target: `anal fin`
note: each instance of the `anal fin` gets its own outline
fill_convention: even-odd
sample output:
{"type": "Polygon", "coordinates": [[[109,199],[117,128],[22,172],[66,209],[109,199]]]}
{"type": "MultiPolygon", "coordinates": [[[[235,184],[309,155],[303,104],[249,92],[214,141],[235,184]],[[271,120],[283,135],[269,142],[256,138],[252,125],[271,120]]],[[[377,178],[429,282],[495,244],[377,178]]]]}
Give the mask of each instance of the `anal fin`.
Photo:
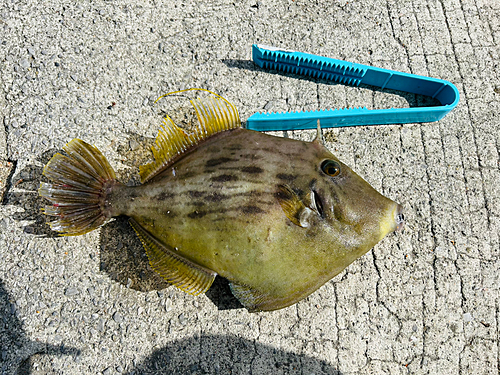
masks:
{"type": "Polygon", "coordinates": [[[147,231],[135,220],[131,218],[129,222],[143,244],[150,262],[151,267],[168,282],[187,293],[193,295],[198,295],[207,291],[213,283],[217,273],[205,267],[198,265],[176,253],[174,250],[161,243],[147,231]]]}

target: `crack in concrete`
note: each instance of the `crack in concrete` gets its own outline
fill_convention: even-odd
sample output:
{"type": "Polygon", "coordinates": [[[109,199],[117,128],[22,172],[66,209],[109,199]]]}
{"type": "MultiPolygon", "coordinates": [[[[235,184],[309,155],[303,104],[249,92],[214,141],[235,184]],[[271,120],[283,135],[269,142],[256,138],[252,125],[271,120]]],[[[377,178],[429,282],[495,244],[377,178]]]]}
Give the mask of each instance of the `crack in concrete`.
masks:
{"type": "MultiPolygon", "coordinates": [[[[429,320],[429,309],[426,305],[423,295],[422,297],[422,304],[424,307],[423,312],[423,334],[422,341],[423,339],[422,350],[423,350],[422,359],[420,366],[425,368],[425,357],[430,355],[430,353],[426,353],[428,349],[428,333],[429,327],[426,322],[429,320]]],[[[429,203],[429,208],[432,213],[432,198],[428,192],[432,190],[429,181],[431,180],[429,171],[426,167],[425,171],[427,188],[426,193],[427,199],[429,203]]],[[[420,135],[420,139],[424,152],[424,160],[426,165],[429,165],[428,157],[429,153],[427,149],[421,125],[418,125],[420,135]]],[[[435,237],[436,239],[436,234],[435,230],[436,226],[433,219],[434,215],[431,214],[429,220],[431,225],[430,226],[432,241],[432,247],[434,250],[436,246],[435,237]]],[[[433,252],[432,268],[433,272],[433,280],[434,290],[436,294],[438,293],[437,288],[437,277],[436,258],[433,252]]],[[[422,37],[420,27],[417,27],[420,39],[422,42],[422,37]]],[[[426,64],[426,69],[428,65],[428,59],[424,53],[424,57],[426,64]]],[[[418,25],[418,19],[415,13],[413,15],[418,25]]],[[[408,61],[409,66],[412,73],[413,71],[410,61],[408,61]]],[[[412,8],[415,9],[414,3],[412,1],[412,8]]],[[[407,59],[409,60],[409,54],[407,59]]]]}
{"type": "MultiPolygon", "coordinates": [[[[420,367],[424,368],[424,358],[426,354],[425,315],[425,306],[424,295],[422,292],[420,300],[422,308],[422,355],[413,355],[407,362],[406,367],[409,372],[409,368],[412,363],[420,358],[420,367]]],[[[391,9],[388,2],[386,3],[393,36],[400,46],[404,49],[408,68],[411,73],[413,73],[413,69],[410,58],[410,53],[408,47],[396,34],[393,22],[391,9]]],[[[374,263],[380,278],[380,271],[376,263],[376,256],[374,252],[374,263]]],[[[436,285],[436,269],[433,261],[434,279],[434,285],[436,285]]],[[[423,134],[419,126],[422,145],[425,149],[425,144],[423,140],[423,134]]],[[[402,324],[401,324],[398,317],[398,323],[400,323],[399,333],[397,337],[401,337],[402,324]]],[[[428,192],[429,190],[429,173],[426,169],[427,181],[428,192]]],[[[402,133],[400,131],[400,147],[403,149],[402,133]]],[[[377,282],[377,298],[379,298],[379,282],[377,282]]],[[[423,156],[427,165],[428,163],[427,156],[423,156]]],[[[431,230],[432,232],[434,227],[431,218],[431,230]]],[[[428,201],[431,201],[429,194],[427,194],[428,201]]],[[[433,240],[435,237],[435,233],[433,233],[433,240]]],[[[422,39],[421,34],[419,39],[422,39]]],[[[385,304],[384,307],[388,308],[385,304]]],[[[424,155],[428,155],[425,152],[424,155]]]]}
{"type": "MultiPolygon", "coordinates": [[[[17,169],[17,161],[15,160],[8,160],[7,158],[6,162],[11,164],[10,170],[6,178],[4,185],[4,191],[2,192],[1,186],[0,189],[0,205],[7,205],[8,203],[8,197],[10,193],[10,190],[14,187],[12,183],[13,176],[14,176],[17,169]]],[[[1,163],[1,158],[0,161],[1,163]]]]}
{"type": "Polygon", "coordinates": [[[496,321],[497,335],[496,335],[497,355],[497,368],[499,375],[500,373],[500,344],[499,346],[500,338],[500,329],[498,325],[498,323],[500,320],[500,298],[497,297],[496,302],[496,315],[495,313],[496,321]]]}
{"type": "MultiPolygon", "coordinates": [[[[491,213],[490,205],[484,184],[485,178],[483,171],[490,168],[481,165],[481,159],[478,149],[476,129],[472,126],[472,133],[474,145],[474,149],[478,162],[478,170],[481,176],[481,180],[482,194],[484,201],[489,229],[491,230],[493,226],[490,213],[491,213]]],[[[497,368],[500,374],[500,361],[498,361],[500,357],[500,347],[498,347],[500,329],[499,331],[498,327],[499,323],[498,308],[497,309],[496,320],[497,332],[497,368]]],[[[454,43],[450,43],[454,53],[455,59],[462,82],[464,82],[464,74],[460,65],[454,43]]],[[[463,99],[466,104],[467,112],[469,123],[473,123],[471,115],[471,110],[467,92],[464,86],[465,97],[463,99]]],[[[464,311],[464,303],[467,299],[465,298],[463,281],[459,271],[458,273],[461,279],[462,311],[464,311]]],[[[475,48],[472,44],[471,34],[468,21],[466,22],[467,32],[471,41],[471,45],[473,52],[475,48]]],[[[465,174],[465,168],[463,164],[463,158],[461,158],[462,163],[462,167],[464,171],[463,175],[466,186],[468,184],[468,180],[465,174]]],[[[445,17],[448,30],[451,35],[451,29],[447,17],[445,17]]],[[[462,361],[462,355],[465,350],[465,345],[460,354],[459,354],[461,363],[462,361]]],[[[497,160],[499,160],[500,151],[497,143],[497,160]]],[[[459,142],[460,154],[463,155],[461,142],[459,142]]],[[[466,194],[468,206],[470,211],[469,195],[466,194]]],[[[462,3],[460,3],[463,14],[466,14],[462,3]]],[[[491,36],[491,26],[488,21],[489,32],[491,36]]],[[[460,367],[460,372],[462,372],[463,366],[462,364],[460,367]]],[[[494,246],[491,239],[490,237],[490,245],[494,246]]],[[[468,257],[468,254],[462,254],[462,256],[468,257]]],[[[444,8],[443,0],[440,0],[443,7],[444,8]]],[[[471,226],[471,232],[473,232],[473,228],[471,226]]]]}

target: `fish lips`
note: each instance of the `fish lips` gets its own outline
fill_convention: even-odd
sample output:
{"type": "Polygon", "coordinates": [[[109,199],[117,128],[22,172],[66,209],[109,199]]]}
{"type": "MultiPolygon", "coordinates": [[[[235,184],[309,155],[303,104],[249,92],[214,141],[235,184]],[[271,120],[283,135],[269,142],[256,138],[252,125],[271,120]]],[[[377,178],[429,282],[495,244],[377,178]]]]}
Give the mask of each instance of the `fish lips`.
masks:
{"type": "Polygon", "coordinates": [[[401,232],[403,229],[405,225],[405,220],[403,212],[403,207],[399,204],[398,203],[396,209],[394,212],[394,219],[396,224],[395,231],[396,232],[401,232]]]}

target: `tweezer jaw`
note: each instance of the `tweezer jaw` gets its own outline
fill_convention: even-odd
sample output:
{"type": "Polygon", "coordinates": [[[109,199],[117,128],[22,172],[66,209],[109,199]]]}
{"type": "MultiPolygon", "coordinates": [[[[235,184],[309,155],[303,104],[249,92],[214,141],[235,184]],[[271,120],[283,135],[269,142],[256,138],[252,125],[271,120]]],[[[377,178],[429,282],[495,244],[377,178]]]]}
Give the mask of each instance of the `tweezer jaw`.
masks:
{"type": "Polygon", "coordinates": [[[459,100],[459,94],[457,88],[448,81],[369,66],[321,56],[254,44],[252,52],[252,56],[255,63],[262,68],[287,72],[300,75],[323,79],[354,86],[362,84],[428,96],[437,99],[441,104],[440,106],[403,108],[379,109],[356,108],[295,112],[271,113],[257,113],[247,118],[246,127],[253,130],[266,131],[309,129],[314,129],[319,118],[323,127],[334,127],[368,125],[431,122],[440,120],[456,106],[459,100]]]}

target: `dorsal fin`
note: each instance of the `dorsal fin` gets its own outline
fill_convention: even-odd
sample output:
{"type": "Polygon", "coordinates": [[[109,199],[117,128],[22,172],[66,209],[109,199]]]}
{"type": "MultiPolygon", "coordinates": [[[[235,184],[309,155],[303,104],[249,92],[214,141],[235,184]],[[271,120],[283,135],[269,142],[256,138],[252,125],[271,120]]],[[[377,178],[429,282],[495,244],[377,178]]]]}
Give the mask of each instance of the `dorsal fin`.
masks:
{"type": "Polygon", "coordinates": [[[314,138],[313,142],[316,142],[322,145],[324,144],[324,142],[321,130],[320,121],[318,118],[317,123],[317,133],[315,139],[314,138]]]}
{"type": "Polygon", "coordinates": [[[140,175],[142,183],[146,182],[165,169],[178,155],[182,154],[202,141],[218,133],[240,127],[241,123],[236,107],[222,97],[210,97],[203,99],[198,98],[190,101],[194,108],[198,118],[199,124],[193,133],[187,134],[173,122],[171,118],[167,116],[164,120],[164,126],[162,126],[156,139],[156,146],[151,147],[154,157],[155,161],[140,167],[140,175]]]}

